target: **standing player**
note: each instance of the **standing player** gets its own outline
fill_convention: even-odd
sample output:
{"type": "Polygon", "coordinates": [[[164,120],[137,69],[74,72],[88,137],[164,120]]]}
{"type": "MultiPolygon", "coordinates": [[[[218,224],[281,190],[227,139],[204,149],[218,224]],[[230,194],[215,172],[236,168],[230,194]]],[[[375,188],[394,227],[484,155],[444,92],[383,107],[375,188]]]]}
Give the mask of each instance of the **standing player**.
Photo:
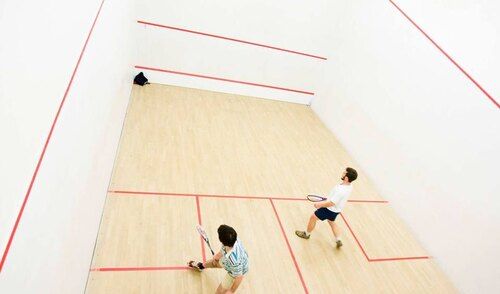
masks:
{"type": "Polygon", "coordinates": [[[357,177],[357,172],[355,169],[348,167],[344,172],[341,178],[342,183],[335,186],[330,193],[327,200],[313,204],[317,210],[310,217],[306,231],[295,231],[297,236],[308,240],[312,231],[314,230],[317,220],[323,220],[327,219],[334,235],[337,249],[343,245],[340,236],[340,229],[335,222],[336,217],[342,210],[352,190],[352,186],[351,184],[357,177]]]}
{"type": "Polygon", "coordinates": [[[225,225],[220,225],[218,231],[219,240],[223,245],[218,253],[214,255],[213,259],[208,260],[204,263],[201,262],[189,261],[188,266],[201,272],[204,268],[224,268],[227,272],[223,280],[219,285],[216,291],[216,294],[227,294],[234,293],[241,283],[245,275],[248,271],[248,255],[241,243],[237,238],[237,233],[232,227],[225,225]]]}

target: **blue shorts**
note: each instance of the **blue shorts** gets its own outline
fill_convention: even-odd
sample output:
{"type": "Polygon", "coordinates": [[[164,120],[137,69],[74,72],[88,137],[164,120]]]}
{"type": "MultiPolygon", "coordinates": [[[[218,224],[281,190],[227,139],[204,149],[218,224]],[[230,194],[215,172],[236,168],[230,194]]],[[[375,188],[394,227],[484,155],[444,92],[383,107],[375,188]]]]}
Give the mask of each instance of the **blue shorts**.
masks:
{"type": "Polygon", "coordinates": [[[322,221],[326,219],[330,220],[331,221],[335,221],[336,218],[339,213],[334,212],[328,209],[328,208],[323,207],[318,209],[317,209],[314,214],[322,221]]]}

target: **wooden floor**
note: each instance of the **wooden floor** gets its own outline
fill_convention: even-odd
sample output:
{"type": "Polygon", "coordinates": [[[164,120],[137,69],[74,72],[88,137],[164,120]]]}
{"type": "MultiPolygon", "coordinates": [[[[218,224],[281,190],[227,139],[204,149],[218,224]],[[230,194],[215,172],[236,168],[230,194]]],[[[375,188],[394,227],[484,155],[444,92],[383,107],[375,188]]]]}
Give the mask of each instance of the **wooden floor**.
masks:
{"type": "Polygon", "coordinates": [[[308,106],[178,87],[152,84],[145,87],[134,86],[121,140],[87,285],[86,293],[213,293],[224,274],[224,270],[208,270],[202,273],[188,271],[184,266],[188,259],[202,259],[210,254],[201,241],[195,229],[196,224],[202,223],[218,249],[216,230],[221,223],[233,225],[249,254],[251,268],[238,293],[456,293],[455,289],[427,253],[415,240],[387,202],[376,191],[366,176],[308,106]],[[310,240],[299,239],[294,234],[294,229],[304,229],[314,207],[303,198],[308,193],[326,193],[339,182],[341,173],[348,165],[360,171],[351,198],[338,222],[343,230],[344,248],[335,250],[329,226],[320,222],[310,240]]]}

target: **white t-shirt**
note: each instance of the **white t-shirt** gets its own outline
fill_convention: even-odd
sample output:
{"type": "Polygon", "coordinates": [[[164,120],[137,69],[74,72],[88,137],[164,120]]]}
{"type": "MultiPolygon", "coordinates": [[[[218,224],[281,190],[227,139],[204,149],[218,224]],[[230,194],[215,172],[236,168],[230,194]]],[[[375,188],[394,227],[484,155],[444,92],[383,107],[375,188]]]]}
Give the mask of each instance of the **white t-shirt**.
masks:
{"type": "Polygon", "coordinates": [[[328,196],[328,201],[330,201],[334,203],[334,205],[326,208],[332,211],[337,213],[341,212],[349,196],[352,191],[352,184],[348,185],[337,184],[334,188],[333,188],[328,196]]]}

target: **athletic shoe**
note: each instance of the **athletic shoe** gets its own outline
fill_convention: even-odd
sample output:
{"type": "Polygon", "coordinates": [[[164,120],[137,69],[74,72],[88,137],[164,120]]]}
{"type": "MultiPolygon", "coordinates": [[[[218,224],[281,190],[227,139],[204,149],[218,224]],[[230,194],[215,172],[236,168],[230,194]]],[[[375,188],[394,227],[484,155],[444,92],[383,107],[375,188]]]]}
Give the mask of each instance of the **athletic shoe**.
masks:
{"type": "Polygon", "coordinates": [[[189,261],[188,263],[188,267],[189,267],[200,272],[204,269],[204,267],[202,263],[201,262],[189,261]]]}
{"type": "Polygon", "coordinates": [[[336,243],[336,248],[338,249],[343,246],[343,244],[341,240],[337,240],[336,243]]]}
{"type": "Polygon", "coordinates": [[[295,231],[295,234],[299,237],[305,239],[309,239],[310,237],[310,235],[307,235],[305,231],[297,231],[299,230],[295,231]]]}

